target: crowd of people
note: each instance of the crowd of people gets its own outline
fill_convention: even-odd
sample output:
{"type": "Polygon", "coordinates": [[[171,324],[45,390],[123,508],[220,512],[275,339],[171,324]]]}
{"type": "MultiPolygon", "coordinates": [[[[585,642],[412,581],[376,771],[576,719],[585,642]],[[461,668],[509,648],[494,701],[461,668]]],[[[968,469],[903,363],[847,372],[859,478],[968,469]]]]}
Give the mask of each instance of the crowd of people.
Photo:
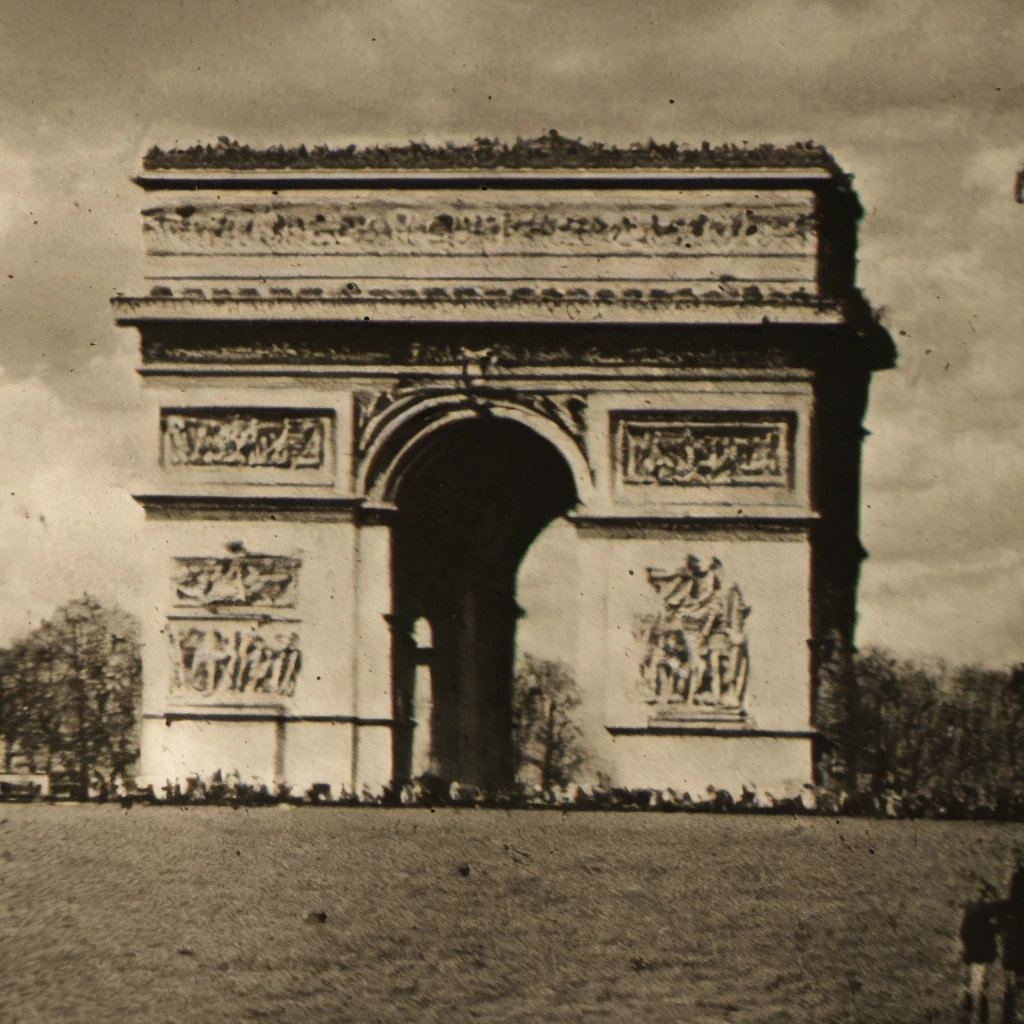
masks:
{"type": "MultiPolygon", "coordinates": [[[[711,785],[693,794],[672,789],[627,789],[610,783],[543,787],[522,785],[511,792],[490,793],[473,786],[424,777],[401,786],[375,788],[364,785],[354,792],[319,783],[305,792],[256,779],[242,779],[235,773],[215,772],[209,779],[194,774],[157,787],[140,785],[118,772],[107,779],[95,772],[87,797],[100,803],[109,800],[181,803],[217,803],[249,798],[254,803],[296,802],[303,803],[423,806],[455,805],[541,807],[588,810],[641,809],[656,811],[681,811],[815,813],[832,816],[1024,821],[1024,798],[986,798],[968,790],[941,798],[929,793],[904,794],[892,791],[847,793],[834,785],[806,785],[781,793],[771,793],[749,782],[735,791],[711,785]]],[[[51,779],[49,797],[66,795],[67,786],[51,779]]],[[[25,798],[23,794],[0,786],[0,800],[25,798]]],[[[47,794],[40,791],[34,798],[45,799],[47,794]]]]}

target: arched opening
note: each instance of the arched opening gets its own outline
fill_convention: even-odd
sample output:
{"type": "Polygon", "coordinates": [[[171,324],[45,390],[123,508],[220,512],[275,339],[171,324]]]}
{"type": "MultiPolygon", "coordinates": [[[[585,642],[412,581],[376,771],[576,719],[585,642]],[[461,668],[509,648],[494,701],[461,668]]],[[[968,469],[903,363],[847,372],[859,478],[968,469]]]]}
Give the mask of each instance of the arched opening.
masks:
{"type": "Polygon", "coordinates": [[[554,446],[527,427],[507,419],[478,417],[457,421],[433,431],[409,453],[394,494],[398,512],[393,530],[394,686],[396,719],[395,778],[408,779],[414,770],[414,730],[429,729],[430,770],[437,778],[492,790],[509,789],[514,780],[511,706],[516,627],[521,611],[516,601],[516,572],[526,552],[543,527],[578,503],[572,471],[554,446]],[[416,681],[425,662],[430,666],[430,700],[417,699],[416,681]],[[430,649],[412,635],[412,625],[422,618],[430,624],[430,649]],[[431,722],[414,722],[413,709],[429,706],[431,722]]]}

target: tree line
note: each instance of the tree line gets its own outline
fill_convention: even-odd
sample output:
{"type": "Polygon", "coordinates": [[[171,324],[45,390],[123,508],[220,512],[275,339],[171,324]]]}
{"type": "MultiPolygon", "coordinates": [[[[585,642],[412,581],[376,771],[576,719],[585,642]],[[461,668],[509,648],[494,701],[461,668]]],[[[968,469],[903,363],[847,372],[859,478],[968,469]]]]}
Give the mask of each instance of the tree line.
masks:
{"type": "MultiPolygon", "coordinates": [[[[876,646],[860,651],[833,638],[822,652],[817,673],[813,720],[818,731],[816,781],[822,807],[859,813],[938,817],[1024,817],[1024,664],[998,669],[905,659],[876,646]]],[[[520,663],[514,690],[514,733],[521,779],[543,789],[572,783],[588,754],[574,715],[582,699],[567,666],[527,656],[520,663]]]]}
{"type": "Polygon", "coordinates": [[[910,815],[965,817],[1024,815],[1024,665],[995,669],[904,659],[876,646],[860,651],[835,643],[825,654],[818,676],[814,723],[820,731],[819,782],[849,809],[910,815]]]}
{"type": "Polygon", "coordinates": [[[73,797],[84,800],[91,791],[109,789],[116,777],[128,777],[139,754],[137,732],[142,680],[138,626],[134,617],[121,610],[106,608],[89,594],[66,604],[29,633],[0,651],[0,740],[4,772],[44,773],[68,786],[73,797]]]}
{"type": "MultiPolygon", "coordinates": [[[[1024,817],[1024,663],[1000,670],[911,660],[874,647],[860,651],[833,639],[820,651],[813,718],[819,734],[816,781],[833,808],[860,812],[953,817],[1024,817]]],[[[78,798],[112,786],[116,777],[129,778],[137,761],[142,682],[138,623],[133,616],[86,595],[63,606],[29,633],[0,650],[0,753],[3,772],[47,773],[78,798]]],[[[589,758],[577,717],[583,698],[567,665],[523,655],[513,689],[513,738],[520,779],[528,788],[570,787],[589,758]]]]}

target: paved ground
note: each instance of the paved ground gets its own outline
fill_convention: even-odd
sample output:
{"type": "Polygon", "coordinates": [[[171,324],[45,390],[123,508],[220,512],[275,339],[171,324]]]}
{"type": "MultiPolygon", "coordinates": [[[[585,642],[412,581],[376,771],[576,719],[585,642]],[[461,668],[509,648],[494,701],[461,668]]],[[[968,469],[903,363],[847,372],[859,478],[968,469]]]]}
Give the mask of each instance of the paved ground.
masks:
{"type": "Polygon", "coordinates": [[[299,808],[255,810],[2,805],[0,809],[0,1018],[4,1024],[274,1022],[557,1022],[583,1021],[706,1022],[912,1022],[954,1020],[959,976],[956,939],[959,899],[971,891],[970,874],[980,870],[1003,886],[1013,843],[1024,841],[1024,827],[1001,825],[689,815],[299,808]]]}

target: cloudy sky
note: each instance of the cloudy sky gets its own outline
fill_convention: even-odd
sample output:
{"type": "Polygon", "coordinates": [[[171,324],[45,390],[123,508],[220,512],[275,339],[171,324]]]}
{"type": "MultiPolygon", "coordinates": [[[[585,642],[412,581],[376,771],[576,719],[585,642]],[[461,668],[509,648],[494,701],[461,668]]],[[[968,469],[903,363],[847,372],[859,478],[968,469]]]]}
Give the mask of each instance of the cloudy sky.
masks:
{"type": "Polygon", "coordinates": [[[258,144],[534,136],[553,127],[570,136],[626,144],[636,140],[822,142],[851,174],[867,212],[862,226],[859,280],[901,346],[900,367],[876,378],[867,427],[863,540],[871,555],[862,579],[859,642],[995,665],[1024,658],[1024,515],[1024,302],[1024,207],[1013,202],[1014,175],[1024,160],[1024,7],[1020,3],[876,0],[729,0],[719,3],[565,0],[539,2],[258,0],[0,0],[0,644],[84,588],[132,607],[138,582],[133,550],[142,517],[124,488],[152,438],[138,411],[135,333],[114,327],[108,297],[135,277],[142,248],[136,215],[143,195],[129,180],[147,146],[211,141],[222,134],[258,144]]]}

